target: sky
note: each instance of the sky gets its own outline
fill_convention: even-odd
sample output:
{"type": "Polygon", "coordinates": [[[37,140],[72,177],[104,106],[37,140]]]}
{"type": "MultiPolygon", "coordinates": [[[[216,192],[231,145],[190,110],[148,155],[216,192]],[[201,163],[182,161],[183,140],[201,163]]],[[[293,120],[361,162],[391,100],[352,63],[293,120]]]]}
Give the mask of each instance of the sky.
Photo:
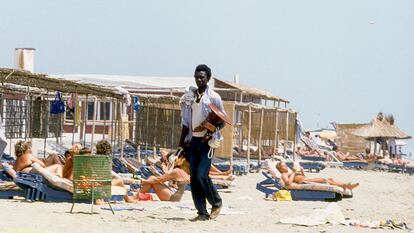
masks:
{"type": "MultiPolygon", "coordinates": [[[[23,1],[16,0],[1,2],[0,27],[0,67],[13,67],[14,47],[35,47],[35,72],[54,74],[107,74],[153,76],[192,76],[196,64],[204,63],[211,67],[214,77],[232,81],[235,74],[239,74],[241,83],[263,89],[291,101],[290,107],[298,111],[305,128],[310,129],[329,126],[329,122],[348,123],[367,123],[380,111],[394,115],[397,125],[410,135],[414,135],[414,108],[411,102],[414,98],[414,0],[349,0],[345,1],[325,0],[293,0],[289,1],[271,0],[252,1],[246,0],[188,0],[166,1],[156,0],[148,1],[134,0],[112,1],[97,0],[79,1],[61,1],[53,0],[23,1]]],[[[406,151],[414,149],[414,141],[409,139],[406,151]]]]}

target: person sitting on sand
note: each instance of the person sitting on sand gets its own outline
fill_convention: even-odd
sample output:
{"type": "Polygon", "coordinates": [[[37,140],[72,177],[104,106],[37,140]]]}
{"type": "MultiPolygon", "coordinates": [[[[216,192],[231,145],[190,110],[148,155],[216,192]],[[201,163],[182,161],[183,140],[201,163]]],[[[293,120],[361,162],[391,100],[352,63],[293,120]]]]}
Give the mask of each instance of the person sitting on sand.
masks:
{"type": "Polygon", "coordinates": [[[56,164],[48,166],[41,160],[36,157],[32,155],[32,146],[30,141],[26,141],[20,140],[22,141],[18,141],[15,145],[15,151],[16,161],[14,165],[15,172],[16,171],[21,171],[27,173],[31,172],[32,170],[31,164],[36,163],[45,168],[47,170],[60,177],[62,177],[62,168],[60,165],[56,164]]]}
{"type": "Polygon", "coordinates": [[[153,189],[161,201],[165,201],[178,202],[181,200],[185,190],[185,186],[190,182],[189,169],[189,165],[184,157],[174,158],[176,156],[170,156],[169,160],[173,165],[173,169],[169,172],[159,177],[151,176],[147,179],[142,179],[141,182],[142,187],[136,195],[129,201],[139,201],[142,194],[146,194],[152,189],[153,189]],[[176,189],[164,183],[171,181],[176,182],[176,189]]]}
{"type": "Polygon", "coordinates": [[[332,185],[340,187],[351,190],[355,188],[360,184],[358,183],[345,183],[333,180],[332,178],[316,178],[306,177],[304,173],[303,168],[299,167],[295,167],[291,169],[287,167],[286,163],[282,162],[279,162],[276,166],[277,170],[281,173],[281,178],[286,186],[288,186],[293,183],[299,184],[308,183],[306,182],[316,183],[320,183],[332,185]]]}

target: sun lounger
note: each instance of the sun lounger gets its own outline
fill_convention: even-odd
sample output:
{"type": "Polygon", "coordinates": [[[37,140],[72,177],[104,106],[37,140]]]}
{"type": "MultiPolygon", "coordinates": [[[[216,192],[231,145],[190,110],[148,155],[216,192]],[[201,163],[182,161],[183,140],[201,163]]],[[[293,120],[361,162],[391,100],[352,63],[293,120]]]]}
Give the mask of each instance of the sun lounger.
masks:
{"type": "Polygon", "coordinates": [[[266,198],[270,195],[272,195],[276,192],[283,189],[289,190],[291,194],[293,200],[316,201],[336,201],[341,199],[344,197],[352,197],[352,192],[343,189],[339,187],[329,185],[321,184],[301,184],[293,186],[293,185],[287,189],[282,186],[278,178],[274,178],[270,177],[266,172],[261,173],[267,178],[263,181],[256,184],[256,189],[264,193],[265,193],[266,198]]]}
{"type": "Polygon", "coordinates": [[[24,190],[24,196],[27,201],[36,201],[40,200],[50,202],[72,202],[72,193],[65,190],[59,189],[50,185],[46,181],[41,175],[18,172],[16,177],[15,182],[18,186],[24,190]]]}
{"type": "Polygon", "coordinates": [[[24,193],[22,189],[21,189],[12,181],[0,181],[0,199],[11,199],[15,196],[23,196],[24,193]]]}
{"type": "Polygon", "coordinates": [[[302,161],[303,160],[312,161],[320,161],[318,162],[326,161],[326,159],[320,156],[301,156],[302,161]]]}
{"type": "Polygon", "coordinates": [[[369,164],[365,161],[360,161],[357,160],[353,161],[345,161],[341,162],[344,164],[342,166],[345,168],[351,168],[362,169],[367,168],[369,164]]]}
{"type": "Polygon", "coordinates": [[[414,167],[406,167],[404,172],[410,174],[408,175],[413,175],[414,173],[414,167]]]}
{"type": "Polygon", "coordinates": [[[405,170],[405,165],[399,164],[387,164],[388,168],[389,171],[392,172],[403,173],[405,170]]]}
{"type": "MultiPolygon", "coordinates": [[[[320,162],[304,161],[300,161],[299,163],[301,167],[304,167],[302,168],[309,171],[310,172],[314,172],[312,171],[319,172],[324,169],[325,169],[326,165],[320,162]]],[[[292,169],[294,162],[286,162],[286,165],[290,168],[292,169]]]]}
{"type": "Polygon", "coordinates": [[[0,161],[0,199],[11,199],[15,196],[23,196],[23,190],[18,187],[13,181],[12,175],[11,175],[10,171],[6,171],[6,167],[4,166],[8,166],[7,170],[8,169],[9,169],[13,170],[12,174],[16,172],[11,168],[11,166],[4,162],[2,164],[0,161]]]}
{"type": "MultiPolygon", "coordinates": [[[[239,176],[248,174],[250,169],[249,165],[245,162],[239,161],[234,161],[232,167],[232,174],[235,175],[239,176]]],[[[224,171],[226,171],[230,169],[230,165],[229,162],[217,162],[219,163],[214,163],[214,167],[215,165],[219,170],[224,171]]],[[[253,167],[253,169],[257,169],[257,167],[253,167]]]]}

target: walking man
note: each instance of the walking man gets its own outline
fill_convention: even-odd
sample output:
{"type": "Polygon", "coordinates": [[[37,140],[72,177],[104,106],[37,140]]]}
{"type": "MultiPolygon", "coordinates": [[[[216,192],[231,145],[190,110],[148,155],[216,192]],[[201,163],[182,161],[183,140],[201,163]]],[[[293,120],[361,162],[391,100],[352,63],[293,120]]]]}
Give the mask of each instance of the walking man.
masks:
{"type": "Polygon", "coordinates": [[[207,65],[201,64],[196,67],[194,76],[197,87],[188,87],[180,100],[180,104],[182,112],[182,131],[179,144],[179,148],[186,146],[186,151],[189,155],[190,161],[191,178],[190,178],[192,198],[199,215],[191,221],[203,221],[217,218],[220,213],[222,205],[222,200],[209,177],[209,171],[211,166],[210,145],[215,144],[223,139],[220,130],[225,124],[219,126],[212,132],[206,130],[202,125],[211,111],[208,105],[213,104],[217,106],[224,113],[223,104],[220,95],[211,89],[207,84],[211,77],[211,70],[207,65]],[[212,208],[211,213],[207,213],[206,200],[211,204],[212,208]]]}

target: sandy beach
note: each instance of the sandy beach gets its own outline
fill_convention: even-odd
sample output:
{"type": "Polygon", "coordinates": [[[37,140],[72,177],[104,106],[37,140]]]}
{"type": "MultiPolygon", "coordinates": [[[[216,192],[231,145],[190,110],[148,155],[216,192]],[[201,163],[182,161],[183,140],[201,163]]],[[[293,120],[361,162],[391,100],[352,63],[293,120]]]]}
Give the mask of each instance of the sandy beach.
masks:
{"type": "MultiPolygon", "coordinates": [[[[102,233],[107,232],[249,232],[381,232],[389,231],[404,232],[400,230],[382,229],[370,229],[328,224],[312,227],[295,226],[279,223],[279,219],[311,214],[313,210],[326,207],[329,203],[325,202],[286,201],[280,202],[265,200],[264,195],[255,189],[255,183],[263,179],[261,173],[256,173],[243,176],[238,176],[233,187],[220,193],[224,202],[223,214],[216,220],[204,222],[190,222],[189,219],[195,216],[190,193],[186,193],[181,203],[159,202],[144,202],[137,204],[114,204],[114,208],[135,207],[135,210],[128,210],[116,211],[114,216],[109,210],[102,209],[108,205],[94,206],[95,214],[89,216],[90,205],[84,204],[75,204],[75,214],[70,214],[71,203],[50,203],[36,202],[30,203],[23,200],[0,200],[1,209],[0,214],[0,232],[42,232],[53,233],[76,232],[102,233]]],[[[414,185],[414,176],[384,172],[348,170],[337,168],[328,168],[318,173],[309,173],[310,176],[334,177],[339,180],[360,182],[361,186],[354,191],[354,197],[337,202],[346,218],[362,221],[370,221],[391,219],[407,223],[410,227],[414,227],[414,185]]]]}

